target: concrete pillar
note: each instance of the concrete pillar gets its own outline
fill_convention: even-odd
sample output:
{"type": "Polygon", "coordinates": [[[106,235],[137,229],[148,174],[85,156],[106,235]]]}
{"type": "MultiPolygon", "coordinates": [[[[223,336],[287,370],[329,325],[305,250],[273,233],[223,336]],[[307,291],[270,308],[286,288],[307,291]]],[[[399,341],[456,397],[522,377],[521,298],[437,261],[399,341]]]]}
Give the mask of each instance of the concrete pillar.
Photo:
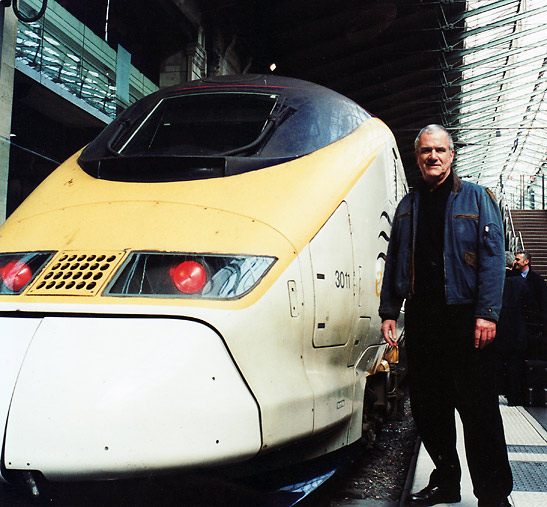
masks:
{"type": "Polygon", "coordinates": [[[116,90],[117,108],[119,113],[130,105],[129,83],[131,72],[131,54],[120,45],[118,45],[116,64],[116,90]]]}
{"type": "Polygon", "coordinates": [[[9,170],[10,139],[13,96],[13,88],[15,68],[15,52],[17,33],[17,19],[13,13],[12,9],[4,9],[0,6],[0,37],[3,41],[0,45],[1,50],[0,69],[0,223],[4,223],[6,216],[7,192],[9,170]]]}
{"type": "Polygon", "coordinates": [[[207,55],[202,43],[198,42],[186,44],[184,49],[170,56],[161,64],[159,84],[160,88],[176,85],[183,82],[199,79],[206,76],[206,71],[207,55]]]}
{"type": "Polygon", "coordinates": [[[189,44],[186,46],[187,66],[187,80],[189,81],[202,78],[206,76],[207,53],[201,43],[199,43],[189,44]]]}
{"type": "Polygon", "coordinates": [[[162,62],[160,70],[159,83],[160,88],[163,88],[175,85],[186,80],[187,68],[187,57],[183,51],[178,51],[167,58],[162,62]]]}

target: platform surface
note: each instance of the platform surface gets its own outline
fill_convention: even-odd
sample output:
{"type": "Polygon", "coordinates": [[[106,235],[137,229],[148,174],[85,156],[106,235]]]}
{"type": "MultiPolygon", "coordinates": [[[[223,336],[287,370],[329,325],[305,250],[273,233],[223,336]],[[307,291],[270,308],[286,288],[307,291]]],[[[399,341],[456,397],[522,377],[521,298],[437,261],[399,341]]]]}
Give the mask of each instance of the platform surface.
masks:
{"type": "MultiPolygon", "coordinates": [[[[510,502],[515,507],[547,507],[547,432],[538,421],[523,407],[507,405],[505,398],[500,397],[500,409],[504,425],[505,434],[511,468],[513,473],[513,490],[510,496],[510,502]]],[[[458,451],[462,467],[461,502],[450,504],[437,504],[438,506],[477,507],[477,500],[473,494],[471,481],[465,456],[461,421],[457,417],[458,451]]],[[[422,443],[419,451],[412,490],[412,492],[419,491],[428,484],[429,476],[433,468],[433,464],[422,443]]],[[[544,417],[547,412],[547,408],[535,409],[531,413],[544,417]]]]}

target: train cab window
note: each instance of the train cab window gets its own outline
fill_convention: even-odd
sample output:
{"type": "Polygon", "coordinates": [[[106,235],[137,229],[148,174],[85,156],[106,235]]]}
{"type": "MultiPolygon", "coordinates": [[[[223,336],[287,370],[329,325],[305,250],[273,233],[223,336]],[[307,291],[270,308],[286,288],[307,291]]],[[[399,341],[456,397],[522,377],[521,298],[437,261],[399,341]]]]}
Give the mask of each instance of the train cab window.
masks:
{"type": "Polygon", "coordinates": [[[266,94],[219,93],[202,93],[163,99],[137,129],[120,151],[123,156],[145,154],[206,156],[223,154],[251,144],[258,138],[265,127],[279,96],[266,94]]]}
{"type": "Polygon", "coordinates": [[[317,85],[293,79],[268,76],[260,78],[258,86],[256,77],[243,78],[242,84],[212,84],[207,81],[193,82],[192,86],[162,90],[140,100],[127,109],[84,149],[78,160],[79,165],[91,176],[107,180],[141,182],[179,181],[230,176],[273,166],[304,156],[335,142],[350,134],[371,116],[357,104],[337,93],[317,85]]]}

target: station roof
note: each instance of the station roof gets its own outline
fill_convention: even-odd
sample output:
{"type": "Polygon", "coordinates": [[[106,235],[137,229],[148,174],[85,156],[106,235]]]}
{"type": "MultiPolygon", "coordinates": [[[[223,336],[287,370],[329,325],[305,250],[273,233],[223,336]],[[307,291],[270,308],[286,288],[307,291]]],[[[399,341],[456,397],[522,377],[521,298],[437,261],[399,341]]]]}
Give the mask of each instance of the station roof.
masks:
{"type": "Polygon", "coordinates": [[[547,6],[544,0],[348,0],[337,2],[329,0],[281,0],[274,2],[257,0],[254,26],[258,29],[256,44],[261,65],[277,64],[275,72],[316,82],[343,93],[386,122],[395,134],[411,185],[419,175],[413,156],[413,141],[420,128],[430,123],[441,123],[451,131],[456,143],[456,170],[460,176],[498,191],[504,188],[513,200],[525,197],[524,207],[530,207],[530,188],[541,201],[541,176],[547,161],[547,131],[545,95],[547,88],[547,6]]]}
{"type": "MultiPolygon", "coordinates": [[[[421,128],[430,123],[441,123],[451,130],[456,143],[455,167],[460,177],[485,185],[498,192],[504,187],[514,207],[531,207],[534,193],[537,207],[542,195],[541,179],[547,163],[547,130],[545,96],[547,89],[547,6],[544,0],[338,0],[160,0],[153,10],[145,0],[117,0],[119,15],[111,22],[113,33],[131,39],[120,43],[137,45],[134,51],[143,62],[153,62],[186,39],[194,37],[195,22],[184,21],[175,6],[194,4],[207,33],[220,33],[226,38],[225,50],[233,45],[245,46],[252,57],[245,70],[255,73],[270,73],[270,64],[275,63],[275,74],[312,81],[344,94],[384,121],[394,131],[410,185],[419,177],[413,153],[414,138],[421,128]],[[143,25],[137,20],[152,17],[155,22],[143,25]]],[[[107,0],[90,3],[78,16],[97,20],[98,31],[102,27],[107,0]]],[[[72,10],[75,4],[66,0],[57,0],[72,10]]]]}
{"type": "MultiPolygon", "coordinates": [[[[275,63],[277,73],[316,82],[342,93],[363,106],[367,111],[383,120],[395,134],[409,181],[414,180],[418,175],[413,153],[413,143],[418,130],[430,123],[445,123],[443,109],[446,98],[442,82],[442,69],[444,38],[443,26],[454,16],[464,11],[465,4],[461,2],[447,4],[441,1],[399,0],[343,0],[339,2],[328,0],[279,0],[275,2],[263,1],[255,25],[258,29],[257,46],[260,70],[267,71],[270,64],[275,63]]],[[[454,27],[450,32],[460,32],[461,28],[454,27]]]]}

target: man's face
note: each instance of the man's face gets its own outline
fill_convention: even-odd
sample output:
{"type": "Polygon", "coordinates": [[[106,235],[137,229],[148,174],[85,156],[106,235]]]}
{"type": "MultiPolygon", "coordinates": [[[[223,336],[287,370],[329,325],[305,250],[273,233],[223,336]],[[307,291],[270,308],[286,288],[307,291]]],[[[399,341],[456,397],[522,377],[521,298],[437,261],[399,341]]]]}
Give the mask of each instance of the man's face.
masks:
{"type": "Polygon", "coordinates": [[[434,188],[441,184],[447,178],[450,173],[451,164],[454,157],[454,150],[451,151],[449,145],[449,137],[444,131],[437,131],[432,133],[425,132],[420,136],[415,155],[424,180],[429,185],[434,188]]]}
{"type": "Polygon", "coordinates": [[[515,269],[516,269],[521,272],[525,270],[528,266],[529,264],[529,260],[522,254],[517,254],[515,257],[515,261],[514,265],[515,269]]]}

